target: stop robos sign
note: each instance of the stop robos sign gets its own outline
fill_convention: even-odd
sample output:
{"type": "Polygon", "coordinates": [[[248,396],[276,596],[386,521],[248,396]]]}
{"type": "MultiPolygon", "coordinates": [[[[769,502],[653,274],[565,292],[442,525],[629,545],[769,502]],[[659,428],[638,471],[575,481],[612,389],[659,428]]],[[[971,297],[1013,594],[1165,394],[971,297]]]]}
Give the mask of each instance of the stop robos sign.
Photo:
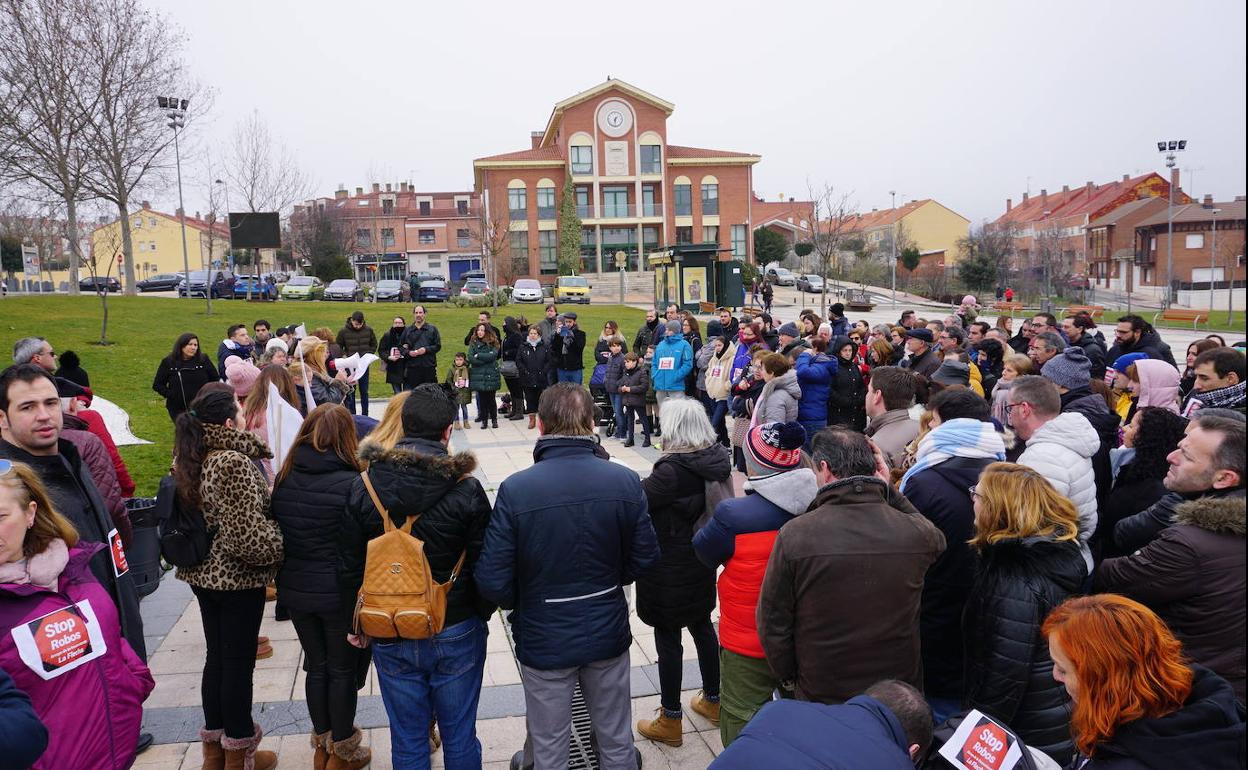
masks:
{"type": "Polygon", "coordinates": [[[972,710],[965,717],[951,738],[939,749],[939,754],[955,767],[964,770],[1012,770],[1019,765],[1023,751],[1016,736],[1006,727],[978,710],[972,710]]]}

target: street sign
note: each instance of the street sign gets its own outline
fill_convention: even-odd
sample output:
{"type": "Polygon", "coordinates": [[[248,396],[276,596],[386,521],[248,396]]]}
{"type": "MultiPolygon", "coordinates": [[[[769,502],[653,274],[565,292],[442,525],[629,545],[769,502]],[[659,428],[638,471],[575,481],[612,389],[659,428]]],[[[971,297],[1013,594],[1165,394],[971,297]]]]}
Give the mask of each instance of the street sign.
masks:
{"type": "Polygon", "coordinates": [[[26,244],[22,244],[23,270],[24,274],[28,276],[39,276],[41,271],[40,268],[40,260],[38,250],[34,245],[26,244]]]}

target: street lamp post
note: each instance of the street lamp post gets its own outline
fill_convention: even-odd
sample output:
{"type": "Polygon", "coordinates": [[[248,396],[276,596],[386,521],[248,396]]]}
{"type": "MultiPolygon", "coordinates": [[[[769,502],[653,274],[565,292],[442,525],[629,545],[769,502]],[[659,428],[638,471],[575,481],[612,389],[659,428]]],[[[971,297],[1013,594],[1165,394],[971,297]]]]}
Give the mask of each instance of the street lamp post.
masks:
{"type": "MultiPolygon", "coordinates": [[[[1173,284],[1173,220],[1174,198],[1174,187],[1172,178],[1169,185],[1167,216],[1168,233],[1167,248],[1167,265],[1165,295],[1163,307],[1168,307],[1171,303],[1173,284]]],[[[1176,153],[1186,150],[1186,140],[1168,140],[1157,142],[1158,151],[1165,154],[1167,168],[1172,170],[1176,163],[1176,153]]]]}
{"type": "MultiPolygon", "coordinates": [[[[186,112],[190,100],[176,97],[157,96],[158,107],[164,112],[169,120],[168,126],[174,130],[175,154],[179,200],[179,219],[181,227],[182,246],[185,278],[187,286],[186,296],[190,300],[190,277],[185,220],[185,213],[180,163],[179,129],[184,127],[186,112]]],[[[209,273],[209,283],[206,290],[206,294],[211,295],[211,273],[209,273]]]]}
{"type": "MultiPolygon", "coordinates": [[[[897,305],[896,282],[896,265],[897,261],[896,238],[896,220],[892,225],[892,233],[890,238],[891,246],[891,255],[890,259],[891,267],[891,281],[892,303],[894,309],[897,305]]],[[[896,191],[890,191],[890,195],[892,200],[891,206],[895,215],[895,201],[896,191]]]]}
{"type": "MultiPolygon", "coordinates": [[[[1217,208],[1213,208],[1210,212],[1212,216],[1212,235],[1210,251],[1209,292],[1209,308],[1211,317],[1214,307],[1214,276],[1216,252],[1216,216],[1221,210],[1217,208]]],[[[1230,287],[1228,283],[1228,292],[1230,287]]]]}

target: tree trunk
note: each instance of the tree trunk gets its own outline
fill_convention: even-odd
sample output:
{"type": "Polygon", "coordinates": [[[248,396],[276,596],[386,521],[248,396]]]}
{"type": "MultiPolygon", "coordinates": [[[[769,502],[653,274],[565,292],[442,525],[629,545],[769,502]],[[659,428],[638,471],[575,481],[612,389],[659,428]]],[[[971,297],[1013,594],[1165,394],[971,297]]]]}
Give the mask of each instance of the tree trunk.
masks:
{"type": "Polygon", "coordinates": [[[68,293],[72,295],[79,295],[79,267],[82,263],[81,246],[79,242],[79,237],[76,206],[76,201],[72,192],[66,191],[63,197],[66,205],[66,236],[70,244],[69,267],[69,282],[68,293]]]}
{"type": "Polygon", "coordinates": [[[116,201],[118,206],[122,238],[123,266],[122,277],[124,294],[128,296],[137,296],[137,288],[135,281],[131,224],[128,217],[128,196],[123,190],[116,201]]]}
{"type": "Polygon", "coordinates": [[[99,345],[108,345],[107,334],[109,315],[107,297],[108,293],[106,289],[105,291],[96,291],[102,303],[102,319],[99,345]]]}

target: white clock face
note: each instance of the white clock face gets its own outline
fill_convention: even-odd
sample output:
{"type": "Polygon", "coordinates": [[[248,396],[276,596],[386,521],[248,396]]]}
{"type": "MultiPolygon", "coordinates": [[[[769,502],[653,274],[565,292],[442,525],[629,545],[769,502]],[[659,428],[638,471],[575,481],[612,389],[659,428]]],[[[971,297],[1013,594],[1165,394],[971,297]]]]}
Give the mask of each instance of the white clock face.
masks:
{"type": "Polygon", "coordinates": [[[619,137],[625,135],[632,128],[632,117],[631,112],[625,103],[613,100],[603,104],[598,113],[599,129],[611,137],[619,137]]]}

